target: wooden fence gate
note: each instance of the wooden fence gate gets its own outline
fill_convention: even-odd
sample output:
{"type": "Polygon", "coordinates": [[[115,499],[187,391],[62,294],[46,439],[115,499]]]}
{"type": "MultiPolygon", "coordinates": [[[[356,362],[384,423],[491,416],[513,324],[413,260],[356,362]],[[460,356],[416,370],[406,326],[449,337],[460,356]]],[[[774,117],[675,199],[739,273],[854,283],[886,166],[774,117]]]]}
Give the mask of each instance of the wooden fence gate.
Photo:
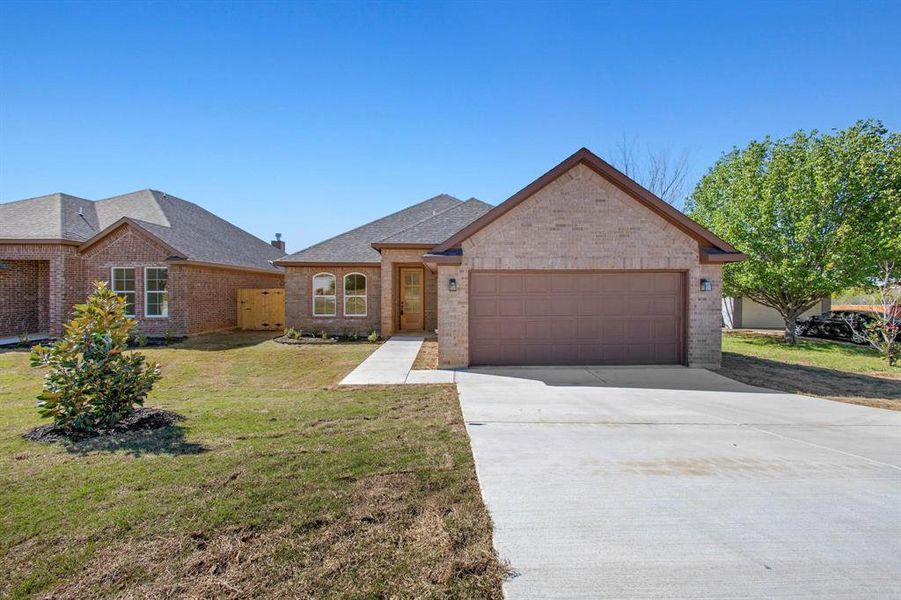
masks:
{"type": "Polygon", "coordinates": [[[285,326],[285,301],[284,288],[271,288],[269,289],[238,289],[237,300],[237,326],[243,330],[282,330],[285,326]]]}

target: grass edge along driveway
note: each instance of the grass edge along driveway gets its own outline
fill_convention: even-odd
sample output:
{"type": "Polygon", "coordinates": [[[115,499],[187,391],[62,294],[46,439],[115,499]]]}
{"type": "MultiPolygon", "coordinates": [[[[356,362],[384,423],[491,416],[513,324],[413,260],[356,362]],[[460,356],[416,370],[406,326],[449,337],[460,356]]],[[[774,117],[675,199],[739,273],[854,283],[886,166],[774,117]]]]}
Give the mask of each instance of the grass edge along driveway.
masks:
{"type": "Polygon", "coordinates": [[[161,363],[164,377],[146,403],[186,415],[180,427],[66,448],[24,441],[20,434],[42,422],[33,408],[41,374],[27,366],[27,352],[0,351],[0,530],[0,598],[77,598],[117,595],[139,598],[194,597],[499,597],[505,572],[493,551],[490,520],[481,499],[455,389],[451,386],[416,386],[345,389],[333,385],[376,348],[370,345],[288,346],[272,343],[270,334],[234,333],[200,336],[172,347],[143,349],[150,359],[161,363]]]}
{"type": "Polygon", "coordinates": [[[782,342],[780,333],[758,333],[725,331],[723,337],[723,360],[720,374],[748,384],[799,394],[893,410],[901,410],[901,367],[892,367],[872,348],[845,343],[801,337],[794,347],[782,342]]]}

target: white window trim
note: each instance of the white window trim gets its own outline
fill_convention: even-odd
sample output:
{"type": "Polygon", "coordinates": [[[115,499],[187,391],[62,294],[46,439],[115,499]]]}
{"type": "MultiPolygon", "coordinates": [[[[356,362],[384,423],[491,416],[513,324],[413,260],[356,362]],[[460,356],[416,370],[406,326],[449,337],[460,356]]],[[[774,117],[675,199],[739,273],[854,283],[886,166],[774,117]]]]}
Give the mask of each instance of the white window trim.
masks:
{"type": "Polygon", "coordinates": [[[143,284],[144,286],[144,317],[148,319],[169,319],[168,304],[168,267],[145,267],[143,268],[144,274],[143,284]],[[150,293],[161,293],[159,292],[152,292],[148,290],[147,283],[147,272],[149,269],[164,270],[167,272],[167,287],[165,291],[167,297],[166,310],[165,314],[157,315],[152,315],[148,314],[149,303],[148,298],[150,293]]]}
{"type": "Polygon", "coordinates": [[[135,318],[137,313],[137,276],[134,277],[135,285],[135,290],[130,292],[125,290],[115,290],[115,270],[120,269],[129,269],[136,271],[136,267],[116,266],[110,267],[110,290],[117,294],[122,293],[133,293],[135,297],[134,309],[135,313],[131,314],[126,313],[125,316],[131,318],[135,318]]]}
{"type": "Polygon", "coordinates": [[[311,279],[312,313],[313,317],[333,317],[337,316],[337,278],[333,273],[321,272],[313,275],[311,279]],[[315,287],[315,279],[320,276],[328,276],[332,277],[335,283],[335,294],[331,295],[317,295],[315,287]],[[334,312],[330,313],[316,313],[316,298],[333,298],[334,312]]]}
{"type": "Polygon", "coordinates": [[[362,318],[368,316],[368,278],[364,273],[358,272],[345,273],[343,280],[343,306],[344,316],[348,318],[362,318]],[[346,291],[346,279],[352,275],[361,275],[364,279],[364,293],[361,295],[358,294],[348,295],[346,291]],[[350,298],[362,298],[364,302],[364,313],[351,315],[347,313],[347,300],[350,298]]]}

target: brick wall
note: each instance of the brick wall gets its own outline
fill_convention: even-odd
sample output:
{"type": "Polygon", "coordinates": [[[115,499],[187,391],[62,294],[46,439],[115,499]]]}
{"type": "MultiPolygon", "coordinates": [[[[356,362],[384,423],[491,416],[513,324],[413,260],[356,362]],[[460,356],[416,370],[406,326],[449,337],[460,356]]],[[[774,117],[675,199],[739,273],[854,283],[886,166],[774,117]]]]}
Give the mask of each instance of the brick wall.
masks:
{"type": "MultiPolygon", "coordinates": [[[[237,289],[284,288],[285,277],[280,273],[269,274],[212,267],[205,267],[190,265],[184,265],[173,268],[177,275],[179,297],[186,298],[187,330],[189,334],[237,327],[237,289]]],[[[175,295],[175,289],[169,293],[175,295]]]]}
{"type": "Polygon", "coordinates": [[[81,296],[88,297],[96,281],[103,281],[111,286],[111,273],[113,268],[133,268],[135,272],[135,310],[136,330],[148,336],[162,336],[166,335],[181,336],[187,334],[187,310],[183,301],[184,293],[183,271],[166,263],[170,252],[146,236],[125,225],[86,250],[82,257],[81,296]],[[144,272],[145,267],[157,267],[168,268],[169,312],[168,317],[145,317],[144,272]]]}
{"type": "Polygon", "coordinates": [[[207,267],[165,262],[171,252],[126,224],[79,255],[76,246],[59,244],[0,244],[0,261],[16,265],[17,276],[4,278],[3,274],[13,272],[0,270],[0,335],[17,335],[28,329],[32,332],[48,332],[54,336],[62,335],[62,323],[70,318],[72,306],[83,301],[92,290],[94,282],[98,280],[111,284],[111,268],[116,267],[135,268],[135,306],[137,330],[148,336],[181,335],[235,327],[237,323],[237,288],[276,288],[284,286],[284,275],[215,267],[207,267]],[[144,270],[147,266],[168,268],[169,313],[167,317],[145,317],[144,270]]]}
{"type": "Polygon", "coordinates": [[[0,268],[0,337],[11,336],[26,333],[44,333],[47,325],[46,316],[49,311],[48,302],[48,274],[47,261],[24,260],[8,260],[2,261],[5,268],[0,268]]]}
{"type": "Polygon", "coordinates": [[[437,284],[441,312],[439,324],[439,364],[446,368],[467,366],[469,356],[468,303],[468,270],[498,269],[675,270],[687,272],[688,295],[687,356],[690,366],[717,368],[720,362],[720,327],[721,267],[714,265],[700,265],[698,242],[639,203],[584,165],[578,165],[463,243],[463,263],[457,267],[441,265],[437,284]],[[703,277],[713,280],[714,291],[701,293],[699,281],[703,277]],[[447,279],[456,277],[458,291],[447,291],[447,279]]]}
{"type": "Polygon", "coordinates": [[[359,334],[367,335],[374,330],[379,331],[382,311],[382,299],[383,295],[380,268],[376,266],[364,267],[287,267],[285,275],[286,320],[289,327],[314,332],[325,331],[332,334],[355,332],[359,334]],[[330,273],[336,276],[336,317],[313,317],[312,312],[312,277],[318,273],[330,273]],[[361,273],[367,276],[367,317],[344,317],[344,300],[343,277],[349,273],[361,273]]]}
{"type": "MultiPolygon", "coordinates": [[[[81,300],[80,263],[75,246],[63,244],[39,244],[20,243],[16,244],[0,244],[0,261],[39,261],[38,266],[42,298],[38,308],[38,327],[41,333],[47,332],[54,336],[62,335],[62,322],[68,319],[73,305],[81,300]]],[[[5,310],[0,306],[0,314],[5,310]]],[[[13,334],[22,333],[18,331],[13,334]]]]}
{"type": "Polygon", "coordinates": [[[400,266],[422,266],[424,273],[424,313],[423,318],[425,331],[432,331],[438,327],[437,302],[437,274],[426,269],[422,262],[422,256],[428,251],[424,249],[384,249],[380,252],[382,256],[381,269],[381,327],[382,335],[387,337],[393,334],[397,328],[399,321],[399,303],[396,298],[398,291],[396,278],[400,266]]]}

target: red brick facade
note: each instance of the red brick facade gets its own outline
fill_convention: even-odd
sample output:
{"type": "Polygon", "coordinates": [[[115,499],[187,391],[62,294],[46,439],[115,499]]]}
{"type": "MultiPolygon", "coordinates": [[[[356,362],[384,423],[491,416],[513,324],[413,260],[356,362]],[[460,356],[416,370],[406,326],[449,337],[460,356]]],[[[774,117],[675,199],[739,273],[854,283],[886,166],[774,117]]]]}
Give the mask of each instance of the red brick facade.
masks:
{"type": "Polygon", "coordinates": [[[363,335],[380,330],[382,292],[381,288],[380,267],[337,267],[319,266],[317,267],[287,267],[285,275],[286,320],[289,327],[317,333],[323,331],[331,334],[356,333],[363,335]],[[312,277],[319,273],[330,273],[336,276],[336,313],[335,317],[312,316],[312,277]],[[344,276],[350,273],[363,273],[367,278],[367,315],[363,317],[344,317],[344,276]]]}
{"type": "Polygon", "coordinates": [[[48,333],[53,336],[61,335],[63,322],[68,319],[73,305],[84,300],[97,280],[110,283],[112,267],[135,268],[135,317],[139,331],[149,336],[178,336],[233,327],[237,324],[237,288],[283,288],[285,275],[221,267],[210,267],[166,262],[170,252],[147,236],[125,225],[79,254],[76,246],[60,244],[0,244],[0,262],[11,267],[0,271],[0,336],[15,335],[22,333],[48,333]],[[168,317],[147,317],[145,313],[144,272],[147,267],[168,268],[168,317]]]}
{"type": "Polygon", "coordinates": [[[47,330],[47,318],[49,311],[49,279],[47,275],[49,268],[49,261],[19,260],[10,260],[3,263],[5,268],[0,269],[0,301],[3,307],[0,313],[0,335],[17,335],[25,333],[37,333],[47,330]]]}
{"type": "Polygon", "coordinates": [[[212,267],[181,265],[170,270],[170,274],[177,272],[176,280],[181,284],[178,294],[187,299],[185,305],[188,334],[232,328],[237,324],[237,289],[284,288],[285,276],[281,273],[267,273],[212,267]]]}

